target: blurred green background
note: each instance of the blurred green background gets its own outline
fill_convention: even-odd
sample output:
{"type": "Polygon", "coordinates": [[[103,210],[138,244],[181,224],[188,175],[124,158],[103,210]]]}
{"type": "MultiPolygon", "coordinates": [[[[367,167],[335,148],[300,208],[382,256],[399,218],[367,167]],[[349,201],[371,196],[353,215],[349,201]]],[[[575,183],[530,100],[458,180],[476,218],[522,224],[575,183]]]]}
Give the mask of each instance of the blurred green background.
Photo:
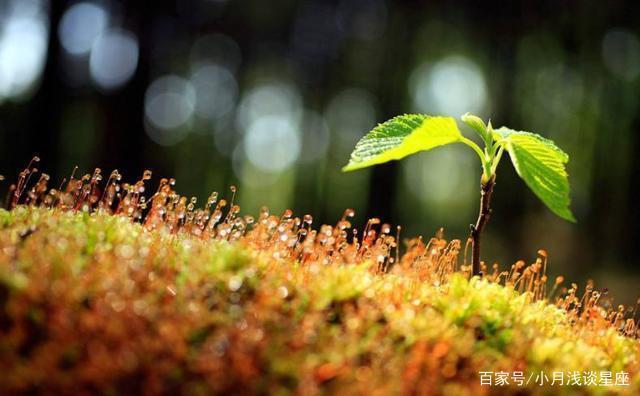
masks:
{"type": "Polygon", "coordinates": [[[88,1],[0,0],[0,170],[10,181],[35,153],[42,157],[41,167],[59,182],[77,164],[84,173],[98,166],[108,171],[116,167],[131,181],[150,168],[155,177],[176,176],[178,191],[204,200],[213,189],[229,194],[228,186],[237,183],[242,211],[255,214],[263,204],[276,213],[290,207],[298,214],[310,213],[319,222],[335,223],[346,208],[355,208],[357,226],[374,216],[403,227],[402,236],[431,235],[442,226],[447,237],[464,239],[477,214],[480,167],[474,155],[464,146],[443,148],[369,170],[343,174],[339,171],[357,140],[377,123],[400,113],[417,112],[458,116],[469,111],[491,119],[494,125],[533,131],[553,139],[572,156],[569,166],[574,211],[579,222],[574,225],[553,216],[518,179],[507,159],[501,165],[494,200],[494,213],[485,235],[484,258],[507,266],[519,259],[534,260],[539,247],[549,252],[551,273],[581,282],[593,277],[597,287],[609,288],[617,301],[632,302],[639,294],[636,240],[640,237],[638,130],[640,47],[636,5],[629,2],[504,2],[499,8],[474,2],[359,0],[307,1],[277,0],[88,1]]]}

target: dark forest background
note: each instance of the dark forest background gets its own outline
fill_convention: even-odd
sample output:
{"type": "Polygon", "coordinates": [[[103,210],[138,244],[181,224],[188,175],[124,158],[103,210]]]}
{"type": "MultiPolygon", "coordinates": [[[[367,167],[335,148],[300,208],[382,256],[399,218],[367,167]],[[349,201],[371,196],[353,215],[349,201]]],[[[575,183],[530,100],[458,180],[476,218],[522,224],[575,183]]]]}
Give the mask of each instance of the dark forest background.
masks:
{"type": "Polygon", "coordinates": [[[312,213],[316,223],[335,223],[346,208],[355,208],[360,227],[369,216],[403,226],[403,236],[430,235],[443,226],[447,237],[464,239],[477,213],[480,166],[465,146],[443,148],[369,170],[345,174],[340,171],[356,141],[374,125],[402,112],[455,115],[471,111],[500,125],[536,132],[553,139],[572,156],[569,166],[574,212],[579,222],[573,225],[553,216],[518,179],[506,157],[499,170],[492,217],[485,239],[484,258],[507,266],[519,259],[532,261],[541,247],[549,251],[551,274],[580,282],[592,277],[599,287],[608,287],[617,300],[630,303],[640,294],[638,260],[640,181],[640,30],[637,5],[627,2],[505,2],[493,8],[482,2],[358,0],[309,1],[277,0],[86,1],[0,0],[0,172],[11,181],[35,153],[42,157],[41,168],[59,182],[77,165],[83,173],[100,166],[106,173],[115,167],[131,181],[150,168],[155,177],[176,177],[178,192],[204,200],[214,190],[227,193],[231,184],[239,185],[239,202],[245,213],[255,214],[263,204],[278,212],[291,207],[297,214],[312,213]]]}

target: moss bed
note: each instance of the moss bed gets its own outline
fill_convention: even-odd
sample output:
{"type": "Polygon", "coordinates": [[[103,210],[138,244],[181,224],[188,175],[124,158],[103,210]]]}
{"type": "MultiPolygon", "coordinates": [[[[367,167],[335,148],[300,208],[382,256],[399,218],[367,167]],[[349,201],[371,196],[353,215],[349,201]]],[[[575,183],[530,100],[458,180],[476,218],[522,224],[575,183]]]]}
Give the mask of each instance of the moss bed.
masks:
{"type": "Polygon", "coordinates": [[[500,282],[496,275],[469,279],[468,273],[458,267],[457,247],[437,238],[425,245],[419,240],[410,242],[407,252],[384,271],[379,268],[382,259],[393,262],[394,238],[383,240],[383,231],[375,239],[350,242],[331,240],[343,226],[312,231],[287,225],[292,216],[263,216],[240,233],[205,237],[199,233],[142,224],[122,215],[24,206],[0,212],[0,393],[93,394],[436,394],[465,395],[502,394],[639,394],[638,341],[615,324],[610,312],[598,306],[570,304],[574,288],[550,302],[549,292],[541,295],[540,276],[500,282]],[[553,371],[629,373],[629,386],[541,385],[528,377],[543,370],[550,378],[553,371]],[[520,372],[531,382],[520,386],[510,380],[508,386],[481,385],[480,372],[520,372]],[[531,281],[532,286],[521,291],[523,283],[531,281]]]}

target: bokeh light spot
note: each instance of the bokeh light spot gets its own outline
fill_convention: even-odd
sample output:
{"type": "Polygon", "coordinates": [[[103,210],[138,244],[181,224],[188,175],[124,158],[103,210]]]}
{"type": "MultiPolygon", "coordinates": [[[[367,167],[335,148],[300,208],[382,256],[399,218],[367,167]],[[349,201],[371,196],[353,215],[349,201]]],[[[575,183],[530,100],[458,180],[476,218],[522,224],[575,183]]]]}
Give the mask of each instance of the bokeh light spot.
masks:
{"type": "Polygon", "coordinates": [[[238,87],[234,76],[227,68],[215,63],[203,63],[198,66],[191,76],[191,82],[195,89],[197,99],[196,114],[200,117],[211,120],[216,120],[227,115],[233,111],[238,95],[238,87]]]}
{"type": "Polygon", "coordinates": [[[156,79],[148,88],[145,95],[145,116],[147,128],[147,133],[152,140],[161,145],[172,145],[177,143],[185,137],[188,130],[182,127],[191,119],[196,107],[196,95],[195,90],[189,81],[176,75],[168,75],[156,79]]]}
{"type": "Polygon", "coordinates": [[[263,117],[272,116],[277,116],[289,119],[293,123],[299,122],[302,114],[302,100],[297,89],[293,84],[283,81],[274,81],[257,85],[249,90],[242,100],[238,110],[237,123],[240,130],[245,130],[249,128],[252,123],[263,117]]]}
{"type": "Polygon", "coordinates": [[[48,31],[48,19],[44,13],[44,4],[40,1],[31,1],[23,2],[14,1],[9,3],[9,12],[2,16],[3,22],[0,26],[0,102],[5,98],[16,98],[23,97],[31,91],[43,71],[47,51],[48,31]]]}
{"type": "Polygon", "coordinates": [[[247,131],[244,140],[245,153],[248,161],[256,167],[264,171],[275,173],[282,171],[292,165],[297,159],[300,153],[301,143],[296,124],[290,119],[280,116],[267,116],[259,119],[253,123],[247,131]]]}
{"type": "Polygon", "coordinates": [[[136,38],[132,33],[125,30],[117,29],[107,30],[96,39],[91,50],[89,68],[90,66],[90,74],[94,82],[102,89],[110,90],[118,88],[125,84],[134,74],[138,64],[139,52],[138,42],[136,38]]]}
{"type": "Polygon", "coordinates": [[[71,6],[63,15],[60,21],[58,31],[58,36],[63,48],[69,53],[73,55],[85,55],[90,52],[94,42],[103,31],[107,28],[109,16],[107,10],[97,3],[83,2],[71,6]]]}
{"type": "Polygon", "coordinates": [[[486,106],[488,93],[484,75],[476,63],[465,57],[457,55],[453,55],[445,58],[433,64],[424,64],[418,67],[411,75],[409,88],[413,99],[413,104],[417,111],[433,114],[438,114],[458,116],[466,112],[481,113],[486,106]]]}

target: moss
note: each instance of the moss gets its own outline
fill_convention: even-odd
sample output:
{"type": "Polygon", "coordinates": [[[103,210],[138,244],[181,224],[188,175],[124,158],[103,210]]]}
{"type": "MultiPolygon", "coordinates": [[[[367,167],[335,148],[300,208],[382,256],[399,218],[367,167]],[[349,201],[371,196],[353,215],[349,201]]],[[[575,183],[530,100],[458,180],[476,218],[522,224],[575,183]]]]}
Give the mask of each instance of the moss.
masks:
{"type": "MultiPolygon", "coordinates": [[[[19,206],[10,212],[0,210],[0,285],[5,291],[0,318],[0,366],[7,381],[0,382],[0,394],[42,389],[55,393],[123,392],[129,389],[145,389],[149,392],[218,393],[393,393],[431,391],[436,393],[471,394],[518,392],[524,389],[479,387],[479,371],[488,371],[609,371],[630,373],[632,386],[606,388],[610,392],[632,394],[639,392],[638,341],[596,321],[578,323],[572,312],[490,280],[469,279],[464,272],[451,271],[443,278],[425,276],[417,264],[405,265],[413,253],[408,251],[390,274],[379,274],[368,256],[349,255],[349,245],[345,245],[340,256],[329,256],[322,244],[313,245],[315,256],[293,255],[290,247],[263,242],[274,233],[271,228],[257,228],[236,240],[204,239],[185,232],[170,232],[165,229],[150,230],[124,217],[96,212],[90,214],[19,206]]],[[[523,390],[530,393],[571,393],[577,389],[530,385],[523,390]]],[[[602,386],[579,390],[599,395],[602,386]]]]}

